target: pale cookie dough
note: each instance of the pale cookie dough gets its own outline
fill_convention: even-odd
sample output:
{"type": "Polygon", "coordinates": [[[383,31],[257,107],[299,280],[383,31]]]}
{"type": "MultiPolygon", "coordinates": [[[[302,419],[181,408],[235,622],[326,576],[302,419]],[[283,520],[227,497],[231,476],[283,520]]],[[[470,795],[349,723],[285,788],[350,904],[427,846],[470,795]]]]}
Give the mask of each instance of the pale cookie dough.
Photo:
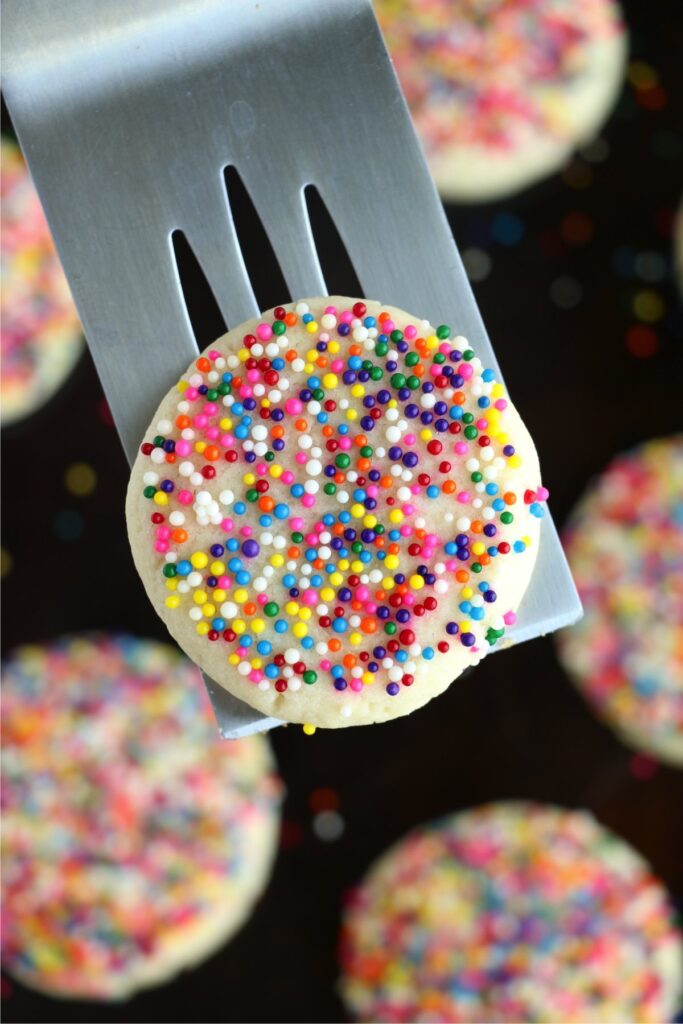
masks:
{"type": "Polygon", "coordinates": [[[614,104],[622,84],[628,43],[618,6],[611,0],[375,0],[378,17],[438,187],[445,199],[460,201],[492,200],[518,191],[559,169],[576,148],[592,140],[614,104]]]}
{"type": "Polygon", "coordinates": [[[2,176],[1,181],[0,279],[1,347],[0,397],[0,422],[5,426],[31,413],[48,401],[73,369],[84,348],[80,322],[41,205],[19,147],[4,136],[1,143],[2,176]]]}
{"type": "Polygon", "coordinates": [[[334,297],[310,299],[271,311],[234,329],[207,349],[158,407],[133,468],[127,498],[128,528],[134,559],[153,605],[184,650],[214,679],[248,704],[285,721],[332,727],[378,722],[409,713],[440,693],[467,667],[477,663],[512,623],[532,573],[545,497],[533,442],[493,372],[482,365],[464,338],[381,303],[334,297]]]}
{"type": "Polygon", "coordinates": [[[229,743],[220,740],[199,671],[175,650],[164,644],[125,637],[97,635],[66,639],[47,647],[20,647],[3,667],[2,766],[3,820],[2,839],[3,967],[25,984],[56,997],[119,1000],[145,987],[164,982],[218,950],[246,919],[268,880],[277,841],[281,788],[266,739],[256,736],[229,743]]]}
{"type": "Polygon", "coordinates": [[[371,1024],[521,1022],[580,1024],[669,1021],[677,1011],[682,992],[683,947],[670,899],[645,862],[630,846],[598,824],[589,813],[529,803],[495,803],[460,813],[416,829],[381,857],[347,901],[341,945],[342,994],[357,1019],[371,1024]]]}

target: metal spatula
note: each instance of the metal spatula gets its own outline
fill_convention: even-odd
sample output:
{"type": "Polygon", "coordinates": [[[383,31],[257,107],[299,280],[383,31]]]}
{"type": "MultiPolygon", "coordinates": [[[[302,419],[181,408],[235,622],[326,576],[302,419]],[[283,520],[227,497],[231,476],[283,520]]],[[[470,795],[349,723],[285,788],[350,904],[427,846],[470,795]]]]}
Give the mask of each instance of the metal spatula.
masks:
{"type": "MultiPolygon", "coordinates": [[[[157,403],[198,352],[174,261],[171,234],[183,230],[212,288],[225,321],[232,327],[259,312],[239,246],[224,185],[224,168],[236,166],[269,235],[292,298],[327,294],[307,215],[303,188],[315,184],[336,224],[366,295],[457,327],[489,366],[496,361],[368,0],[19,0],[4,0],[4,88],[13,120],[46,212],[123,445],[132,460],[157,403]]],[[[520,642],[577,620],[581,608],[552,521],[545,517],[537,566],[511,638],[520,642]]],[[[210,680],[206,680],[222,735],[232,738],[279,724],[236,700],[210,680]]]]}

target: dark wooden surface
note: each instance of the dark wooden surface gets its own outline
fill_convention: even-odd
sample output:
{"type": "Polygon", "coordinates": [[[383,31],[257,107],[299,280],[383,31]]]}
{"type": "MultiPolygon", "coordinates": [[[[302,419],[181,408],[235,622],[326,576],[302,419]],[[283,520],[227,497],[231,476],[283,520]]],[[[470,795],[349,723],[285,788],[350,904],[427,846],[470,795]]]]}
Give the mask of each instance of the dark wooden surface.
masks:
{"type": "MultiPolygon", "coordinates": [[[[416,823],[446,812],[501,798],[530,798],[589,808],[648,857],[680,903],[683,892],[683,772],[655,764],[647,779],[634,774],[633,754],[596,720],[557,664],[552,638],[545,638],[491,658],[430,705],[406,719],[373,728],[320,732],[307,739],[298,727],[278,730],[272,737],[287,788],[284,841],[271,883],[253,918],[233,942],[199,968],[124,1005],[105,1006],[52,1001],[3,978],[5,1021],[339,1021],[346,1018],[335,993],[337,932],[342,894],[384,848],[416,823]],[[324,841],[314,832],[315,806],[336,801],[346,829],[336,841],[324,841]]],[[[600,162],[585,160],[520,196],[494,205],[448,210],[460,249],[485,251],[491,262],[490,273],[474,286],[513,396],[537,443],[554,514],[560,526],[588,481],[617,451],[683,427],[683,317],[672,269],[671,224],[683,187],[683,86],[680,69],[683,11],[679,0],[629,1],[625,6],[631,30],[632,57],[657,71],[663,93],[652,98],[628,84],[604,134],[610,157],[600,162]],[[665,313],[653,327],[657,352],[644,359],[627,348],[628,330],[639,323],[632,309],[635,296],[647,287],[663,298],[665,313]],[[664,280],[647,282],[635,257],[642,252],[658,253],[668,268],[664,280]],[[582,295],[572,309],[561,308],[556,297],[578,292],[582,295]]],[[[164,630],[143,594],[126,545],[123,507],[127,468],[87,355],[55,400],[26,422],[3,432],[3,546],[12,558],[4,583],[3,648],[85,629],[123,629],[163,639],[164,630]],[[98,478],[89,497],[75,497],[65,485],[65,469],[77,461],[89,464],[98,478]]],[[[221,327],[188,260],[184,261],[199,339],[207,344],[221,327]]],[[[264,306],[285,299],[256,241],[251,256],[264,306]]],[[[347,271],[329,242],[330,290],[352,290],[347,271]]]]}

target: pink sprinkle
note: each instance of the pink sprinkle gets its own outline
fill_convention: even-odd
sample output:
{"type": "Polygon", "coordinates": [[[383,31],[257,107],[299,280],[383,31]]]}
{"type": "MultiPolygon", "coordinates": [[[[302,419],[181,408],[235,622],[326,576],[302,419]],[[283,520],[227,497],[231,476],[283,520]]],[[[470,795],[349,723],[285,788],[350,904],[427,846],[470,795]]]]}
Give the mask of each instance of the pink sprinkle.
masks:
{"type": "Polygon", "coordinates": [[[301,401],[297,398],[288,398],[285,403],[285,411],[290,415],[297,415],[302,412],[303,406],[301,401]]]}
{"type": "Polygon", "coordinates": [[[217,406],[214,402],[209,402],[204,405],[203,412],[210,416],[215,414],[218,410],[217,406]]]}
{"type": "Polygon", "coordinates": [[[514,611],[509,611],[503,616],[503,620],[506,625],[513,625],[516,621],[516,615],[514,611]]]}
{"type": "Polygon", "coordinates": [[[544,486],[539,486],[537,489],[537,499],[540,501],[545,501],[549,496],[549,492],[544,486]]]}
{"type": "Polygon", "coordinates": [[[501,411],[505,410],[508,404],[505,399],[498,399],[495,403],[495,408],[501,411]]]}
{"type": "Polygon", "coordinates": [[[443,354],[448,355],[451,350],[450,344],[447,342],[442,342],[439,348],[439,352],[443,354]]]}
{"type": "Polygon", "coordinates": [[[413,533],[413,527],[408,524],[404,524],[399,528],[400,535],[404,537],[410,537],[413,533]]]}
{"type": "Polygon", "coordinates": [[[404,442],[407,446],[411,446],[415,444],[417,439],[415,434],[410,433],[405,435],[404,442]]]}
{"type": "Polygon", "coordinates": [[[175,450],[177,454],[181,456],[185,456],[190,454],[192,450],[192,446],[190,442],[185,440],[180,440],[176,442],[175,450]]]}
{"type": "Polygon", "coordinates": [[[186,389],[184,393],[183,398],[189,401],[193,401],[197,399],[199,393],[196,387],[191,386],[186,389]]]}
{"type": "Polygon", "coordinates": [[[324,311],[327,315],[328,314],[336,315],[337,309],[336,311],[336,307],[332,306],[327,306],[324,311]]]}
{"type": "Polygon", "coordinates": [[[466,381],[472,378],[474,371],[472,367],[469,363],[461,363],[458,368],[458,372],[466,381]]]}
{"type": "Polygon", "coordinates": [[[292,517],[290,521],[291,526],[293,531],[299,531],[303,528],[304,522],[301,517],[292,517]]]}
{"type": "Polygon", "coordinates": [[[352,440],[347,436],[339,438],[339,447],[344,451],[349,450],[352,446],[352,440]]]}
{"type": "Polygon", "coordinates": [[[415,511],[415,506],[410,503],[406,503],[403,507],[403,511],[405,515],[412,515],[415,511]]]}
{"type": "Polygon", "coordinates": [[[361,601],[365,601],[369,597],[370,593],[367,587],[363,585],[358,587],[355,592],[354,596],[357,600],[361,601]]]}
{"type": "Polygon", "coordinates": [[[253,395],[253,391],[251,387],[245,384],[246,385],[242,385],[239,391],[240,397],[245,398],[251,397],[253,395]]]}
{"type": "Polygon", "coordinates": [[[467,453],[468,447],[467,442],[463,441],[458,441],[454,446],[454,451],[456,454],[463,455],[467,453]]]}
{"type": "Polygon", "coordinates": [[[403,604],[409,606],[414,605],[416,600],[414,594],[408,593],[403,596],[403,604]]]}
{"type": "Polygon", "coordinates": [[[253,528],[248,525],[244,525],[240,530],[240,534],[245,537],[250,537],[253,533],[253,528]]]}
{"type": "Polygon", "coordinates": [[[379,491],[376,485],[372,484],[367,487],[367,492],[368,496],[374,498],[378,495],[379,491]]]}
{"type": "Polygon", "coordinates": [[[257,683],[261,681],[263,677],[263,672],[259,669],[252,669],[249,674],[249,678],[252,682],[257,683]]]}
{"type": "Polygon", "coordinates": [[[210,426],[206,431],[206,437],[211,440],[216,440],[220,434],[220,429],[216,426],[210,426]]]}
{"type": "Polygon", "coordinates": [[[161,553],[166,553],[169,549],[169,545],[168,541],[164,540],[157,540],[155,543],[155,550],[161,553]]]}
{"type": "Polygon", "coordinates": [[[363,689],[363,684],[361,680],[355,677],[350,680],[350,688],[355,692],[359,692],[363,689]]]}
{"type": "Polygon", "coordinates": [[[253,384],[257,382],[260,378],[260,373],[257,368],[253,368],[247,371],[247,380],[253,384]]]}
{"type": "MultiPolygon", "coordinates": [[[[320,667],[322,671],[329,671],[332,666],[331,662],[327,659],[322,659],[320,663],[320,667]]],[[[331,310],[326,310],[327,312],[331,310]]]]}
{"type": "Polygon", "coordinates": [[[352,311],[348,310],[344,310],[339,317],[339,321],[343,323],[350,323],[354,318],[352,311]]]}
{"type": "Polygon", "coordinates": [[[211,349],[209,353],[209,358],[213,361],[220,357],[220,353],[216,350],[211,349]]]}
{"type": "Polygon", "coordinates": [[[476,424],[478,430],[485,430],[488,426],[488,421],[485,419],[479,419],[476,424]]]}
{"type": "Polygon", "coordinates": [[[206,415],[202,414],[197,414],[194,418],[193,422],[195,427],[199,429],[204,429],[208,424],[208,419],[206,415]]]}
{"type": "Polygon", "coordinates": [[[188,505],[192,504],[193,498],[193,493],[187,490],[182,490],[178,492],[177,498],[180,503],[184,505],[188,505]]]}
{"type": "Polygon", "coordinates": [[[281,479],[284,484],[288,485],[292,483],[295,478],[293,472],[289,470],[285,470],[282,474],[281,479]]]}
{"type": "Polygon", "coordinates": [[[315,506],[316,502],[315,496],[311,494],[304,494],[301,500],[302,505],[307,508],[311,508],[315,506]]]}
{"type": "Polygon", "coordinates": [[[221,436],[220,441],[221,446],[225,448],[230,448],[234,446],[235,440],[234,435],[225,433],[221,436]]]}
{"type": "Polygon", "coordinates": [[[307,605],[311,606],[315,605],[318,601],[318,595],[316,591],[310,588],[303,592],[302,597],[303,603],[307,605]]]}
{"type": "Polygon", "coordinates": [[[267,464],[263,463],[259,463],[256,467],[256,471],[258,475],[263,476],[267,474],[268,468],[267,464]]]}
{"type": "Polygon", "coordinates": [[[404,330],[404,337],[409,340],[413,340],[417,335],[417,328],[413,325],[408,325],[404,330]]]}
{"type": "Polygon", "coordinates": [[[339,359],[335,359],[331,365],[331,370],[336,373],[342,372],[344,368],[345,364],[343,360],[339,359]]]}
{"type": "Polygon", "coordinates": [[[421,488],[419,484],[415,483],[410,486],[410,490],[412,494],[416,495],[420,493],[421,488]]]}
{"type": "Polygon", "coordinates": [[[159,539],[168,539],[171,534],[171,529],[167,526],[159,526],[156,531],[156,534],[159,539]]]}
{"type": "Polygon", "coordinates": [[[470,501],[470,496],[468,492],[463,491],[458,493],[457,497],[457,501],[462,504],[466,504],[470,501]]]}
{"type": "Polygon", "coordinates": [[[456,571],[458,567],[458,563],[455,559],[450,559],[445,563],[447,571],[452,572],[456,571]]]}
{"type": "Polygon", "coordinates": [[[259,324],[256,330],[257,337],[262,341],[266,341],[270,339],[273,333],[271,327],[267,324],[263,323],[259,324]]]}
{"type": "Polygon", "coordinates": [[[218,577],[218,587],[221,589],[228,589],[231,584],[231,578],[225,575],[221,575],[223,576],[218,577]]]}
{"type": "Polygon", "coordinates": [[[300,465],[304,465],[308,461],[308,457],[304,451],[299,451],[295,456],[295,461],[300,465]]]}
{"type": "Polygon", "coordinates": [[[429,371],[431,375],[435,377],[441,375],[442,369],[441,364],[432,364],[429,371]]]}
{"type": "Polygon", "coordinates": [[[393,320],[389,319],[383,320],[382,329],[383,333],[387,333],[393,330],[395,327],[393,320]]]}
{"type": "Polygon", "coordinates": [[[266,593],[262,593],[257,596],[257,603],[262,606],[268,603],[268,597],[266,593]]]}
{"type": "Polygon", "coordinates": [[[221,522],[221,528],[226,531],[231,531],[234,525],[234,521],[229,517],[225,517],[221,522]]]}

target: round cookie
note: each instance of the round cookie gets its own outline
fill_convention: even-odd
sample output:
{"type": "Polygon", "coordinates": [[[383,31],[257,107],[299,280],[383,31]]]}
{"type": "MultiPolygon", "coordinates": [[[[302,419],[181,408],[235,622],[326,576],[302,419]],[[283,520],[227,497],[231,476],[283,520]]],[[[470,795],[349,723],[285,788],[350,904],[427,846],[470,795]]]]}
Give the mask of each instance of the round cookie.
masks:
{"type": "Polygon", "coordinates": [[[468,1022],[658,1022],[670,1020],[680,999],[682,943],[666,893],[634,850],[598,824],[589,813],[527,803],[496,803],[454,815],[413,831],[375,862],[346,908],[341,940],[342,994],[357,1019],[368,1022],[468,1022]]]}
{"type": "Polygon", "coordinates": [[[493,199],[512,194],[561,168],[576,147],[591,141],[614,104],[623,79],[627,42],[619,10],[614,0],[375,0],[377,15],[439,190],[445,199],[468,202],[493,199]]]}
{"type": "Polygon", "coordinates": [[[276,844],[280,789],[266,739],[258,736],[229,743],[220,740],[199,672],[168,645],[125,637],[88,636],[66,639],[50,646],[19,648],[3,668],[2,766],[3,812],[2,848],[3,966],[20,981],[53,996],[107,1000],[126,998],[141,988],[163,982],[217,950],[244,922],[268,878],[276,844]]]}
{"type": "Polygon", "coordinates": [[[128,530],[135,562],[153,605],[184,650],[217,682],[269,716],[313,726],[335,727],[383,721],[412,711],[439,693],[503,637],[524,594],[533,569],[546,490],[541,487],[534,444],[492,370],[484,368],[464,338],[380,303],[334,297],[312,299],[276,309],[229,332],[206,350],[159,405],[133,468],[127,498],[128,530]]]}
{"type": "Polygon", "coordinates": [[[2,175],[1,186],[0,272],[1,348],[0,399],[0,423],[6,425],[30,413],[48,400],[71,371],[83,349],[81,326],[37,195],[18,146],[6,137],[1,138],[2,175]]]}
{"type": "Polygon", "coordinates": [[[618,456],[589,488],[570,519],[564,535],[566,551],[584,607],[584,619],[557,635],[558,649],[563,664],[593,707],[610,723],[627,743],[672,763],[683,766],[683,435],[649,442],[626,454],[618,456]]]}

